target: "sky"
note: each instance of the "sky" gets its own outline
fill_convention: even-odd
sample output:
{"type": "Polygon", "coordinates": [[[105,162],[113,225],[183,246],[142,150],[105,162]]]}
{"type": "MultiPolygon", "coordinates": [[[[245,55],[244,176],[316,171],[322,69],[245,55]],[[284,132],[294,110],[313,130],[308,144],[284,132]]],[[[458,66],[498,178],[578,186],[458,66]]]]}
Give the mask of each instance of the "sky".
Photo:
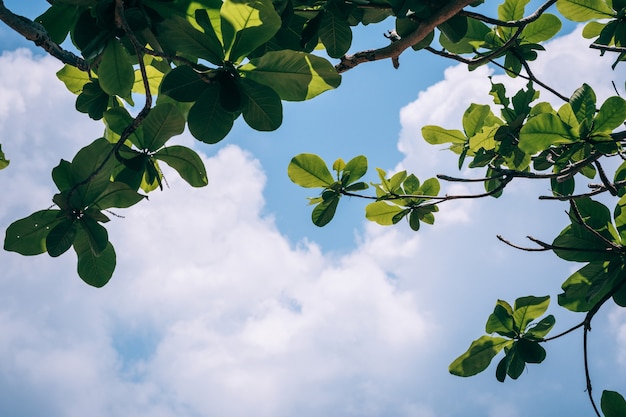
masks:
{"type": "MultiPolygon", "coordinates": [[[[472,172],[457,172],[455,155],[425,144],[419,129],[428,123],[456,129],[469,103],[489,103],[489,74],[513,90],[522,84],[484,68],[473,71],[422,53],[403,54],[399,71],[386,62],[363,65],[345,74],[341,87],[306,103],[285,103],[285,124],[274,133],[257,133],[240,122],[224,141],[215,147],[196,143],[187,132],[173,141],[195,148],[206,164],[210,185],[194,190],[171,172],[166,174],[169,187],[130,209],[115,211],[119,216],[106,226],[118,256],[116,274],[102,290],[89,287],[77,277],[74,252],[55,258],[0,252],[0,414],[15,417],[119,417],[145,414],[153,417],[248,416],[270,417],[367,416],[414,417],[503,417],[567,415],[592,415],[586,395],[582,359],[582,334],[576,333],[545,345],[549,355],[542,365],[529,366],[519,380],[501,384],[494,379],[495,364],[474,378],[450,376],[447,366],[484,332],[484,324],[498,298],[513,302],[517,296],[551,295],[554,301],[548,312],[557,315],[555,334],[582,320],[581,314],[570,313],[555,305],[561,282],[577,268],[548,253],[521,253],[498,242],[496,233],[521,244],[527,234],[550,242],[566,224],[565,204],[537,201],[538,194],[549,194],[547,183],[514,182],[502,198],[444,203],[434,225],[413,233],[406,224],[385,228],[365,221],[361,201],[342,200],[336,220],[324,228],[313,227],[305,197],[315,195],[291,183],[285,173],[290,158],[301,152],[317,153],[328,161],[365,154],[373,167],[394,171],[406,169],[423,179],[439,174],[478,176],[472,172]]],[[[53,167],[102,134],[102,125],[73,110],[75,98],[54,76],[61,65],[1,27],[0,32],[0,144],[12,164],[0,173],[4,198],[0,208],[0,229],[31,212],[49,207],[55,190],[49,173],[53,167]]],[[[624,80],[585,46],[578,27],[545,46],[549,52],[532,66],[540,78],[568,96],[585,81],[602,97],[613,94],[612,78],[622,87],[624,80]]],[[[611,306],[597,316],[589,345],[594,393],[626,387],[626,313],[611,306]]],[[[473,190],[457,184],[443,184],[445,192],[460,194],[473,190]]],[[[362,36],[369,42],[379,42],[381,26],[362,36]]],[[[6,1],[6,5],[27,14],[23,3],[6,1]]],[[[541,98],[558,104],[547,92],[541,98]]]]}

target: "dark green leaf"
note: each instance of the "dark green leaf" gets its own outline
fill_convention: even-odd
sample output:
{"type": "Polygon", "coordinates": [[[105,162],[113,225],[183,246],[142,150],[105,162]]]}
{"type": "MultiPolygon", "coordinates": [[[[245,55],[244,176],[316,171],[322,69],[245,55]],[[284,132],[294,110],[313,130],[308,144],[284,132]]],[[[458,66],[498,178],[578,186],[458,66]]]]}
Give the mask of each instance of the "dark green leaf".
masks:
{"type": "Polygon", "coordinates": [[[272,131],[277,129],[282,123],[283,114],[282,109],[282,104],[279,96],[273,89],[264,85],[248,79],[241,79],[241,86],[244,99],[243,118],[249,126],[256,130],[263,131],[272,131]]]}
{"type": "Polygon", "coordinates": [[[94,256],[100,256],[107,246],[108,244],[108,235],[107,230],[96,221],[87,217],[80,218],[81,234],[85,236],[90,249],[94,256]]]}
{"type": "Polygon", "coordinates": [[[98,68],[98,78],[100,86],[104,92],[110,95],[116,95],[124,98],[129,97],[135,80],[134,70],[128,53],[118,40],[112,38],[107,45],[102,56],[101,62],[98,68]]]}
{"type": "Polygon", "coordinates": [[[617,392],[613,391],[604,390],[602,394],[601,401],[601,408],[603,412],[605,417],[626,417],[626,401],[622,395],[617,392]]]}
{"type": "Polygon", "coordinates": [[[219,85],[213,84],[208,86],[191,108],[188,115],[188,127],[193,136],[200,141],[212,144],[219,142],[229,133],[232,128],[235,116],[232,113],[228,112],[220,105],[219,92],[219,85]]]}
{"type": "Polygon", "coordinates": [[[74,248],[78,257],[78,261],[77,270],[79,275],[84,282],[94,287],[99,288],[105,285],[111,278],[116,265],[116,255],[113,247],[107,240],[106,245],[99,255],[94,254],[90,246],[89,239],[82,229],[79,230],[74,243],[74,248]]]}
{"type": "Polygon", "coordinates": [[[524,337],[533,340],[539,340],[545,337],[553,327],[556,321],[553,315],[549,315],[544,318],[533,326],[526,330],[524,337]]]}
{"type": "Polygon", "coordinates": [[[4,243],[4,249],[8,251],[16,252],[22,255],[37,255],[46,252],[46,238],[50,231],[54,227],[64,219],[59,216],[60,210],[51,210],[46,210],[38,211],[25,218],[15,221],[7,228],[4,243]]]}
{"type": "Polygon", "coordinates": [[[196,71],[189,66],[184,65],[175,68],[165,75],[160,87],[161,93],[167,95],[175,100],[183,102],[191,102],[196,101],[201,94],[207,89],[207,84],[196,71]]]}
{"type": "Polygon", "coordinates": [[[65,220],[53,227],[48,234],[46,238],[46,247],[48,254],[52,257],[57,257],[64,253],[72,247],[77,231],[77,229],[75,221],[70,219],[65,219],[65,220]]]}
{"type": "Polygon", "coordinates": [[[104,210],[112,207],[121,208],[126,208],[131,206],[146,198],[144,195],[139,194],[133,189],[123,182],[116,181],[114,182],[110,182],[107,187],[99,197],[95,203],[97,205],[99,210],[104,210]]]}
{"type": "Polygon", "coordinates": [[[319,227],[322,227],[329,223],[333,218],[340,199],[340,194],[335,194],[334,196],[328,199],[325,199],[314,208],[312,214],[312,220],[315,225],[319,227]]]}
{"type": "Polygon", "coordinates": [[[154,152],[161,148],[171,137],[181,134],[184,130],[185,126],[185,118],[181,111],[174,105],[170,103],[162,103],[154,106],[142,123],[144,144],[149,151],[154,152]]]}
{"type": "Polygon", "coordinates": [[[514,327],[513,312],[511,306],[503,300],[498,300],[493,312],[489,317],[487,321],[485,331],[490,334],[493,333],[497,333],[502,336],[511,337],[515,336],[516,332],[514,327]]]}
{"type": "Polygon", "coordinates": [[[153,156],[164,162],[177,171],[181,177],[193,187],[202,187],[207,185],[208,181],[205,166],[197,153],[187,147],[179,146],[171,146],[162,149],[153,156]]]}
{"type": "Polygon", "coordinates": [[[339,17],[332,13],[324,13],[319,29],[319,35],[320,39],[324,45],[329,56],[333,58],[341,58],[348,50],[352,41],[352,32],[350,26],[346,20],[339,17]]]}

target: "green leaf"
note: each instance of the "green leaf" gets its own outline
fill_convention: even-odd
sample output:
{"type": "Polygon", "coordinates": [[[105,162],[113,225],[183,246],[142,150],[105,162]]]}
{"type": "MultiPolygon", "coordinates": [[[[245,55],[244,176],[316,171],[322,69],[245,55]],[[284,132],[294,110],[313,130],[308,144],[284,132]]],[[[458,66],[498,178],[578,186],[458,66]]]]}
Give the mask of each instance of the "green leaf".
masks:
{"type": "Polygon", "coordinates": [[[77,231],[77,227],[75,221],[72,219],[66,219],[59,223],[51,229],[46,238],[46,250],[51,257],[58,257],[67,251],[72,245],[75,239],[77,231]]]}
{"type": "Polygon", "coordinates": [[[7,228],[4,243],[4,249],[8,251],[15,252],[27,256],[40,254],[46,251],[46,238],[52,228],[63,221],[63,217],[59,217],[61,211],[53,209],[38,211],[25,218],[15,221],[7,228]]]}
{"type": "Polygon", "coordinates": [[[328,54],[332,58],[339,58],[346,54],[352,42],[352,32],[349,23],[344,19],[342,19],[333,13],[324,13],[321,22],[319,29],[319,36],[328,54]]]}
{"type": "Polygon", "coordinates": [[[430,144],[441,144],[445,143],[460,144],[464,144],[467,139],[464,133],[458,130],[450,130],[439,127],[440,126],[427,125],[422,128],[422,135],[426,141],[430,144]]]}
{"type": "Polygon", "coordinates": [[[88,244],[92,252],[95,256],[99,256],[105,249],[108,243],[108,231],[96,221],[88,217],[84,217],[80,219],[81,232],[86,236],[88,244]]]}
{"type": "Polygon", "coordinates": [[[524,7],[528,4],[530,0],[507,0],[498,7],[498,19],[506,21],[511,21],[518,20],[524,17],[524,7]]]}
{"type": "Polygon", "coordinates": [[[224,60],[224,51],[221,44],[215,44],[211,37],[206,35],[195,28],[185,19],[175,15],[169,17],[162,23],[160,37],[163,38],[165,44],[184,54],[205,59],[215,65],[222,65],[224,60]]]}
{"type": "Polygon", "coordinates": [[[626,101],[620,97],[614,96],[607,99],[602,105],[594,120],[592,133],[610,133],[615,129],[623,124],[626,119],[626,101]]]}
{"type": "Polygon", "coordinates": [[[55,2],[45,13],[35,19],[35,22],[39,23],[43,26],[53,42],[60,45],[66,38],[77,14],[78,8],[72,5],[55,2]]]}
{"type": "Polygon", "coordinates": [[[185,118],[181,111],[174,104],[168,103],[161,103],[152,108],[142,123],[144,145],[147,150],[154,152],[161,148],[171,137],[181,134],[184,130],[185,126],[185,118]]]}
{"type": "Polygon", "coordinates": [[[216,84],[210,84],[207,88],[189,110],[188,119],[188,126],[190,131],[195,138],[203,142],[213,144],[219,142],[229,133],[232,128],[235,117],[232,113],[226,111],[220,104],[220,87],[216,84]]]}
{"type": "Polygon", "coordinates": [[[528,43],[539,43],[550,39],[560,31],[562,25],[560,20],[557,16],[546,13],[541,15],[538,19],[528,25],[523,29],[522,36],[528,43]]]}
{"type": "Polygon", "coordinates": [[[520,131],[519,140],[519,148],[526,153],[531,155],[537,153],[546,149],[552,145],[569,143],[573,142],[576,138],[572,137],[570,132],[567,127],[558,116],[547,113],[543,113],[529,119],[520,131]]]}
{"type": "Polygon", "coordinates": [[[344,186],[346,186],[355,182],[364,176],[367,171],[368,167],[367,158],[362,155],[352,158],[345,166],[344,169],[344,174],[349,178],[345,181],[344,186]]]}
{"type": "Polygon", "coordinates": [[[205,91],[207,84],[194,69],[186,65],[182,65],[175,68],[165,75],[160,87],[161,93],[167,95],[177,101],[184,102],[195,102],[201,94],[205,91]]]}
{"type": "Polygon", "coordinates": [[[527,363],[542,363],[546,356],[546,352],[544,348],[536,341],[532,341],[526,338],[522,338],[516,342],[517,351],[523,361],[527,363]]]}
{"type": "Polygon", "coordinates": [[[383,201],[377,201],[366,206],[366,218],[371,221],[373,221],[381,225],[390,225],[395,224],[400,220],[394,217],[404,210],[402,208],[396,205],[392,205],[387,203],[383,201]]]}
{"type": "Polygon", "coordinates": [[[574,92],[570,99],[569,103],[576,116],[577,119],[581,124],[585,119],[590,126],[596,113],[596,97],[592,88],[588,84],[584,84],[574,92]]]}
{"type": "Polygon", "coordinates": [[[95,255],[90,247],[89,238],[81,228],[78,233],[74,242],[74,248],[78,258],[77,270],[80,277],[87,284],[97,288],[103,287],[111,278],[116,265],[116,255],[113,246],[107,241],[106,245],[99,255],[95,255]]]}
{"type": "Polygon", "coordinates": [[[558,304],[571,311],[580,312],[588,312],[611,288],[611,283],[619,273],[620,269],[612,268],[609,262],[593,262],[586,265],[574,273],[563,283],[562,288],[564,292],[558,295],[558,304]]]}
{"type": "Polygon", "coordinates": [[[281,99],[289,101],[301,101],[310,99],[327,90],[338,87],[341,81],[341,77],[327,60],[308,53],[284,50],[269,52],[258,58],[250,59],[250,62],[239,68],[240,73],[247,78],[269,86],[277,92],[281,99]]]}
{"type": "Polygon", "coordinates": [[[308,188],[326,187],[332,184],[334,180],[327,167],[326,164],[318,155],[304,153],[296,156],[290,161],[288,168],[288,175],[292,182],[303,187],[308,188]]]}
{"type": "Polygon", "coordinates": [[[197,153],[187,147],[181,146],[171,146],[162,149],[155,154],[154,157],[164,162],[177,171],[182,178],[193,187],[202,187],[208,185],[208,180],[205,167],[197,153]]]}
{"type": "Polygon", "coordinates": [[[509,346],[513,340],[499,337],[483,336],[471,343],[467,351],[452,362],[449,368],[449,372],[454,375],[466,377],[478,374],[487,368],[492,360],[505,346],[509,346]]]}
{"type": "Polygon", "coordinates": [[[79,112],[86,113],[94,120],[98,120],[102,118],[104,113],[107,109],[109,101],[109,95],[102,90],[99,85],[98,80],[95,80],[84,85],[81,93],[77,98],[75,107],[79,112]]]}
{"type": "Polygon", "coordinates": [[[613,17],[615,13],[606,3],[604,0],[557,0],[557,9],[567,19],[577,22],[581,22],[596,19],[603,19],[613,17]]]}
{"type": "Polygon", "coordinates": [[[223,3],[220,1],[213,5],[208,9],[197,9],[194,14],[197,23],[203,30],[208,42],[204,39],[203,44],[211,50],[212,56],[210,61],[216,65],[219,65],[225,59],[221,36],[221,18],[219,18],[219,11],[223,3]]]}
{"type": "Polygon", "coordinates": [[[74,67],[66,64],[63,68],[56,73],[57,77],[64,83],[67,89],[71,92],[75,94],[79,94],[83,91],[83,86],[89,82],[90,82],[89,74],[74,67]]]}
{"type": "Polygon", "coordinates": [[[116,181],[114,182],[110,182],[104,192],[100,195],[95,203],[100,211],[113,207],[120,208],[127,208],[143,200],[146,196],[140,194],[123,182],[116,181]]]}
{"type": "Polygon", "coordinates": [[[257,48],[270,40],[281,27],[281,21],[280,17],[276,12],[270,0],[248,0],[244,1],[226,0],[221,7],[220,13],[223,21],[228,22],[234,31],[234,39],[227,38],[226,33],[222,32],[226,55],[226,60],[234,63],[239,63],[241,59],[249,54],[257,48]]]}
{"type": "Polygon", "coordinates": [[[437,26],[440,31],[453,43],[460,42],[465,36],[468,30],[468,17],[456,15],[442,23],[437,26]]]}
{"type": "Polygon", "coordinates": [[[514,327],[513,312],[511,306],[506,301],[498,300],[493,312],[489,317],[487,321],[485,331],[490,334],[495,333],[508,337],[514,337],[516,334],[514,327]]]}
{"type": "Polygon", "coordinates": [[[333,218],[340,199],[340,195],[335,193],[335,195],[328,199],[326,199],[320,203],[313,209],[312,216],[312,220],[315,225],[319,227],[322,227],[329,223],[333,218]]]}
{"type": "Polygon", "coordinates": [[[602,394],[601,401],[601,408],[603,412],[605,417],[626,417],[626,401],[622,395],[617,392],[613,391],[604,390],[602,394]]]}
{"type": "Polygon", "coordinates": [[[501,122],[492,112],[490,106],[486,105],[478,105],[472,103],[469,108],[465,112],[462,121],[464,130],[467,137],[472,137],[481,131],[485,125],[490,126],[497,124],[501,124],[501,122]]]}
{"type": "Polygon", "coordinates": [[[556,321],[554,315],[549,315],[544,318],[533,326],[526,330],[524,337],[533,340],[540,340],[544,338],[549,332],[553,327],[556,321]]]}
{"type": "Polygon", "coordinates": [[[101,61],[98,67],[98,76],[100,87],[109,95],[116,95],[124,98],[129,97],[134,83],[134,70],[128,53],[118,40],[112,38],[107,45],[103,53],[101,61]]]}
{"type": "Polygon", "coordinates": [[[105,190],[109,183],[113,167],[115,163],[115,158],[109,154],[114,146],[104,138],[100,138],[80,150],[73,159],[70,168],[72,179],[74,185],[84,182],[76,188],[71,197],[73,208],[82,209],[90,204],[105,190]]]}
{"type": "MultiPolygon", "coordinates": [[[[467,19],[468,24],[466,34],[460,42],[454,43],[449,40],[446,36],[440,36],[439,41],[440,43],[446,50],[457,54],[472,53],[482,45],[486,35],[490,32],[490,28],[484,23],[478,20],[471,18],[467,19]]],[[[401,19],[405,21],[410,19],[401,19]]]]}
{"type": "Polygon", "coordinates": [[[526,297],[522,297],[517,299],[514,304],[514,309],[513,316],[516,327],[523,332],[530,322],[544,314],[548,307],[550,302],[550,297],[546,296],[540,297],[528,296],[526,297]]]}
{"type": "Polygon", "coordinates": [[[283,116],[281,100],[277,93],[271,88],[252,80],[245,79],[241,79],[240,83],[244,97],[243,117],[247,124],[255,130],[264,131],[272,131],[277,129],[282,123],[283,116]]]}
{"type": "Polygon", "coordinates": [[[10,161],[6,159],[4,152],[2,152],[2,148],[0,144],[0,170],[5,168],[9,165],[10,161]]]}

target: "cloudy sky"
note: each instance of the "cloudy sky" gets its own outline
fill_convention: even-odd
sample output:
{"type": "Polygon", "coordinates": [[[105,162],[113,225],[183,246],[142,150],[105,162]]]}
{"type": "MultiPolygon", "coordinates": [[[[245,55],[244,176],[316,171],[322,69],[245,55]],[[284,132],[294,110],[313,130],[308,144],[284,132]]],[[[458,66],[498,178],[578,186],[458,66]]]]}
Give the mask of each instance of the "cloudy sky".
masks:
{"type": "MultiPolygon", "coordinates": [[[[455,416],[589,415],[591,411],[585,392],[580,333],[547,344],[548,357],[542,366],[530,366],[518,381],[496,382],[492,366],[482,375],[464,380],[447,373],[448,364],[484,332],[484,322],[498,297],[511,302],[520,295],[558,295],[560,283],[576,268],[547,253],[520,253],[496,241],[496,233],[520,243],[527,234],[549,241],[567,224],[563,204],[537,201],[536,195],[548,192],[548,184],[515,183],[501,199],[443,204],[435,225],[413,234],[405,223],[388,229],[364,221],[362,202],[345,200],[335,221],[321,230],[312,225],[305,197],[312,194],[290,183],[285,172],[290,158],[301,152],[318,153],[328,160],[366,154],[371,164],[389,170],[406,169],[425,179],[438,173],[457,174],[455,156],[426,145],[419,130],[427,123],[458,129],[463,111],[471,102],[488,103],[490,69],[472,71],[422,54],[406,54],[396,72],[387,61],[362,66],[344,75],[342,87],[307,103],[286,103],[284,127],[270,135],[253,132],[241,122],[219,146],[198,145],[186,132],[175,141],[194,147],[204,157],[210,186],[195,190],[170,173],[167,190],[150,194],[150,200],[120,213],[107,227],[118,256],[116,275],[104,289],[89,288],[78,278],[72,250],[56,260],[44,255],[28,258],[0,251],[0,409],[5,416],[116,417],[143,415],[154,417],[239,416],[279,417],[358,416],[434,417],[455,416]]],[[[0,226],[3,230],[14,220],[50,206],[54,189],[49,172],[61,158],[70,159],[78,149],[101,135],[102,125],[73,110],[75,98],[54,76],[61,64],[42,55],[1,27],[0,86],[0,142],[12,165],[0,173],[3,203],[0,207],[0,226]]],[[[611,79],[623,83],[595,53],[588,50],[578,28],[547,45],[549,53],[533,67],[542,79],[567,95],[585,81],[601,96],[612,94],[611,79]]],[[[597,317],[590,345],[594,392],[623,389],[626,384],[626,313],[611,308],[597,317]]],[[[555,302],[549,311],[557,316],[557,332],[581,320],[582,316],[559,309],[555,302]]],[[[516,89],[521,84],[497,74],[494,79],[516,89]]],[[[445,185],[449,194],[470,191],[459,185],[445,185]]],[[[543,100],[555,101],[545,92],[543,100]]]]}

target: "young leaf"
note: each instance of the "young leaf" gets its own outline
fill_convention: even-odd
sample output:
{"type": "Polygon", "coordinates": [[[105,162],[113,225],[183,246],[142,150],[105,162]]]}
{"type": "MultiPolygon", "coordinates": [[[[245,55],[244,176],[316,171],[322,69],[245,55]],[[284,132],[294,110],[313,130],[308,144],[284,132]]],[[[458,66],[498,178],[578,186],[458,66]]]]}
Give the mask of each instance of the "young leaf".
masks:
{"type": "Polygon", "coordinates": [[[615,12],[609,7],[604,0],[559,0],[556,4],[559,12],[568,19],[577,22],[582,22],[594,19],[604,19],[614,16],[615,12]]]}
{"type": "Polygon", "coordinates": [[[614,96],[607,99],[602,105],[594,120],[592,133],[610,133],[625,122],[626,118],[626,101],[620,97],[614,96]]]}
{"type": "Polygon", "coordinates": [[[520,131],[519,140],[519,148],[526,153],[532,155],[546,149],[552,145],[557,144],[569,143],[573,142],[576,138],[572,137],[570,132],[558,116],[548,113],[544,113],[531,118],[527,122],[520,131]]]}
{"type": "Polygon", "coordinates": [[[474,341],[472,343],[466,352],[453,361],[449,367],[449,372],[454,375],[465,377],[476,375],[486,369],[489,365],[492,359],[505,347],[510,345],[514,341],[500,337],[493,337],[485,335],[474,341]]]}
{"type": "Polygon", "coordinates": [[[304,153],[296,156],[290,161],[288,168],[288,176],[293,182],[303,187],[308,188],[326,187],[332,184],[334,180],[324,161],[318,156],[314,154],[308,154],[304,153]]]}
{"type": "Polygon", "coordinates": [[[364,176],[368,168],[367,159],[365,156],[361,155],[352,159],[345,165],[344,170],[345,174],[348,178],[344,184],[346,186],[355,182],[364,176]]]}

